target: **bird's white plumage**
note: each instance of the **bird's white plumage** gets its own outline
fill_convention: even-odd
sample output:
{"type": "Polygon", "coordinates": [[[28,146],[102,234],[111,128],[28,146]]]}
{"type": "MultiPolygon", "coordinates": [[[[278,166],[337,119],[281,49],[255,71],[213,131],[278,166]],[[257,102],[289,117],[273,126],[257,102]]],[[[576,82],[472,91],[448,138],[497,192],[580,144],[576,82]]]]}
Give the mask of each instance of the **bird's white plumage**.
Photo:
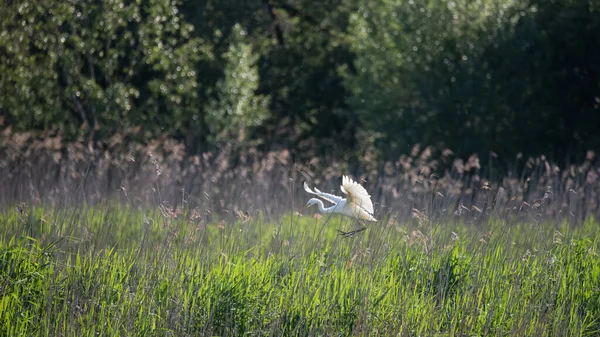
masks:
{"type": "Polygon", "coordinates": [[[321,200],[315,198],[308,200],[307,207],[312,205],[317,204],[320,212],[328,214],[337,213],[362,220],[373,221],[377,221],[373,216],[373,205],[370,196],[363,186],[354,181],[350,178],[344,175],[342,179],[341,191],[348,196],[345,198],[331,194],[322,192],[314,187],[314,191],[309,188],[306,182],[304,182],[304,188],[306,192],[316,195],[329,202],[335,205],[325,208],[321,200]]]}
{"type": "Polygon", "coordinates": [[[304,188],[306,192],[316,195],[324,199],[325,200],[335,204],[337,204],[344,199],[342,197],[327,193],[322,192],[315,187],[314,191],[310,189],[305,180],[304,184],[304,188]]]}
{"type": "Polygon", "coordinates": [[[373,206],[370,196],[364,187],[348,177],[344,175],[342,179],[342,192],[348,195],[348,201],[361,207],[366,211],[372,215],[374,211],[373,206]]]}

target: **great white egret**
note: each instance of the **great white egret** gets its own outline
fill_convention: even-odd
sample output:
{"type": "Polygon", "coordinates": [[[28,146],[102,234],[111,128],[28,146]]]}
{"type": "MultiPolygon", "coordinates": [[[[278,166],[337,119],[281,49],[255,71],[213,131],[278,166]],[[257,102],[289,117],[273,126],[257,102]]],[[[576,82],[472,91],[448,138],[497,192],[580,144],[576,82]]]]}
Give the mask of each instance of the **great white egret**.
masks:
{"type": "MultiPolygon", "coordinates": [[[[373,215],[373,205],[370,196],[363,186],[354,181],[350,178],[344,175],[342,179],[341,191],[348,196],[345,198],[331,194],[322,192],[315,187],[312,191],[304,181],[304,188],[306,192],[316,195],[325,200],[334,204],[334,205],[326,208],[322,200],[315,198],[309,199],[306,205],[307,208],[313,205],[318,205],[319,212],[325,214],[339,214],[363,221],[377,221],[373,215]]],[[[367,227],[363,224],[362,228],[349,232],[345,232],[338,230],[343,236],[350,236],[358,232],[365,230],[367,227]]]]}

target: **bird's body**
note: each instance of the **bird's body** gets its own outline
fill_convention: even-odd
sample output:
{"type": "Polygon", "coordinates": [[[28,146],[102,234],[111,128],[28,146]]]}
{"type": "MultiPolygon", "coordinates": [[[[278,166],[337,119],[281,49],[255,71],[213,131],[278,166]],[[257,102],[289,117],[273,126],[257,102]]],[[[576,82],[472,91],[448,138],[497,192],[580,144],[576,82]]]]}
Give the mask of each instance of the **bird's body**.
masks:
{"type": "Polygon", "coordinates": [[[308,202],[314,201],[310,204],[316,204],[318,207],[320,213],[325,214],[339,214],[358,219],[362,220],[371,221],[376,221],[372,214],[369,213],[364,209],[355,205],[350,204],[344,199],[338,203],[334,205],[329,207],[325,207],[324,203],[320,199],[312,198],[308,202]]]}
{"type": "MultiPolygon", "coordinates": [[[[373,205],[370,196],[363,186],[354,181],[347,176],[343,176],[341,188],[342,192],[348,196],[345,198],[331,194],[322,192],[315,188],[312,191],[304,181],[304,188],[306,192],[316,195],[321,198],[334,204],[333,206],[325,207],[323,201],[317,198],[311,198],[307,203],[306,207],[317,205],[320,213],[327,214],[339,214],[360,220],[367,221],[377,221],[373,215],[373,205]]],[[[342,231],[342,233],[347,236],[355,233],[355,231],[350,234],[342,231]]],[[[362,230],[367,228],[363,226],[362,230]]]]}

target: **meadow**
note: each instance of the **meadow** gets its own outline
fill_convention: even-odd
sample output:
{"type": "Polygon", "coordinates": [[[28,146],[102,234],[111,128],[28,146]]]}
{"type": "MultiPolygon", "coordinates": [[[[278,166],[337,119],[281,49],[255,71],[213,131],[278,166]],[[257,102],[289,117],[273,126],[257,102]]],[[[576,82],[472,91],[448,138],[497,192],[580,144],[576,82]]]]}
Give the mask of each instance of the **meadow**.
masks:
{"type": "Polygon", "coordinates": [[[596,254],[599,240],[596,221],[589,221],[576,229],[492,220],[476,227],[459,223],[404,223],[377,224],[351,238],[342,238],[335,230],[353,225],[336,218],[326,219],[295,215],[278,219],[250,218],[202,224],[186,210],[134,210],[114,204],[65,210],[38,208],[16,209],[2,214],[3,231],[0,249],[1,290],[0,303],[0,332],[7,336],[87,336],[308,335],[345,336],[349,335],[412,336],[594,336],[600,329],[600,262],[596,254]]]}
{"type": "Polygon", "coordinates": [[[302,209],[308,197],[301,188],[302,179],[310,179],[324,191],[339,192],[339,178],[346,167],[334,166],[324,169],[291,167],[280,154],[228,169],[226,163],[174,165],[173,152],[167,156],[132,154],[108,157],[105,152],[73,161],[75,151],[61,157],[36,155],[36,166],[18,156],[4,157],[19,165],[0,165],[3,188],[0,197],[0,336],[501,336],[596,336],[600,331],[600,275],[597,182],[590,180],[597,168],[587,163],[561,171],[541,157],[515,174],[494,181],[481,178],[488,173],[475,160],[452,161],[449,169],[438,175],[425,148],[379,172],[365,170],[361,181],[374,196],[377,222],[349,239],[338,235],[337,229],[350,229],[357,224],[337,216],[314,216],[315,209],[302,209]]]}

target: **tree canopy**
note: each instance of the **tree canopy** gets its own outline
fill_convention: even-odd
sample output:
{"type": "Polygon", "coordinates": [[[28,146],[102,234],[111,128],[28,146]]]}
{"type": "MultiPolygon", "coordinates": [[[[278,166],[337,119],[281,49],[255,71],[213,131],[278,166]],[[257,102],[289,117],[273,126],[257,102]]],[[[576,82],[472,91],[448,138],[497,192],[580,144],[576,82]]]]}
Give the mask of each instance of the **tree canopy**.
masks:
{"type": "Polygon", "coordinates": [[[600,123],[600,6],[599,0],[442,0],[438,1],[394,0],[361,1],[339,0],[208,0],[194,1],[170,0],[50,1],[33,0],[0,2],[0,115],[8,125],[19,131],[56,129],[69,139],[82,136],[101,139],[135,126],[141,129],[143,138],[164,135],[184,141],[190,153],[198,153],[229,142],[272,148],[282,147],[292,149],[294,154],[342,156],[368,150],[383,158],[397,158],[418,143],[452,149],[460,156],[491,151],[501,156],[548,154],[562,160],[600,146],[597,128],[600,123]]]}

